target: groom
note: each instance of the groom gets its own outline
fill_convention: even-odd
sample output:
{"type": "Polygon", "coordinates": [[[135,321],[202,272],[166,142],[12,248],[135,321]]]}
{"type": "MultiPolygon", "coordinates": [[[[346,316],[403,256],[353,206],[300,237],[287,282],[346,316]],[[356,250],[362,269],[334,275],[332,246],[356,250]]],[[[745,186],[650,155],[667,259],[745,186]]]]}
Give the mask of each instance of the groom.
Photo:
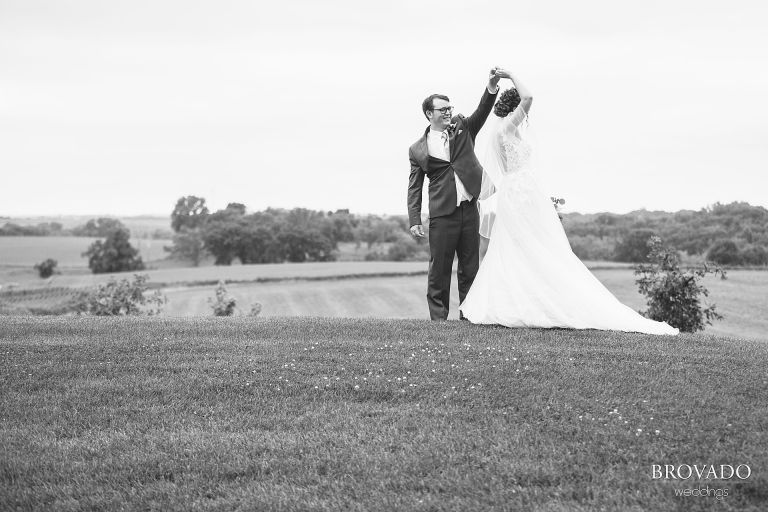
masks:
{"type": "Polygon", "coordinates": [[[451,275],[454,255],[458,254],[458,279],[459,299],[462,303],[479,269],[479,215],[476,201],[481,189],[482,168],[474,152],[474,141],[492,109],[498,89],[499,78],[494,67],[490,74],[487,87],[475,112],[466,118],[460,114],[452,118],[453,109],[447,96],[434,94],[423,100],[422,109],[430,124],[420,139],[409,148],[410,172],[407,202],[411,235],[420,238],[424,237],[421,215],[422,192],[424,177],[429,177],[429,236],[430,258],[428,277],[427,302],[432,320],[446,320],[449,312],[451,275]]]}

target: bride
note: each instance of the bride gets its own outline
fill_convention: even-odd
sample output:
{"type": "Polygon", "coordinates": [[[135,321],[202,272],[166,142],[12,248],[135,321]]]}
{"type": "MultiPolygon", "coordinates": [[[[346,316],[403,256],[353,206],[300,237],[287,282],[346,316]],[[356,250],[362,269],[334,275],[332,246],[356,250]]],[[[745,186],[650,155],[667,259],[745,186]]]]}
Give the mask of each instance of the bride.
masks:
{"type": "Polygon", "coordinates": [[[478,137],[478,157],[484,169],[482,190],[478,201],[481,219],[480,234],[489,240],[487,251],[472,285],[460,309],[466,319],[477,324],[498,324],[510,327],[532,327],[612,330],[672,335],[679,331],[666,323],[650,320],[618,301],[582,263],[572,251],[552,201],[540,188],[531,162],[532,150],[528,134],[528,114],[533,98],[518,79],[505,70],[498,70],[497,75],[512,80],[514,87],[501,94],[494,108],[494,112],[478,137]]]}

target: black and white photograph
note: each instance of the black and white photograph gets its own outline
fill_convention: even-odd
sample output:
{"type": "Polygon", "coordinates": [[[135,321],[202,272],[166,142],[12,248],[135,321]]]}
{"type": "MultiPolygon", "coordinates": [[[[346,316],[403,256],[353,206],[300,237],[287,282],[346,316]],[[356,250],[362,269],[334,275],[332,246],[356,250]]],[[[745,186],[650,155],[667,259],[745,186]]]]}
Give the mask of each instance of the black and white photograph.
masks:
{"type": "Polygon", "coordinates": [[[427,1],[0,0],[0,511],[762,511],[768,508],[768,3],[755,1],[427,1]]]}

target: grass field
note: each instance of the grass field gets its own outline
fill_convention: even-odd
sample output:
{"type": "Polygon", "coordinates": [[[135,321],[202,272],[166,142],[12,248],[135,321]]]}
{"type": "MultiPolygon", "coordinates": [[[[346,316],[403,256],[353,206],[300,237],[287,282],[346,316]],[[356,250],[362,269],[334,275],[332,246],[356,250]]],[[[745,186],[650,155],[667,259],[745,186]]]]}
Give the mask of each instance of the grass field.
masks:
{"type": "MultiPolygon", "coordinates": [[[[300,281],[232,284],[227,286],[228,291],[236,300],[243,313],[247,312],[256,301],[262,305],[262,316],[309,316],[399,318],[427,319],[426,292],[426,275],[413,276],[346,280],[300,281]]],[[[715,278],[705,279],[704,283],[710,291],[710,300],[726,318],[707,328],[706,332],[720,335],[768,340],[768,272],[756,271],[730,271],[726,281],[715,278]]],[[[207,300],[214,297],[214,285],[195,287],[177,287],[164,290],[170,301],[165,308],[166,314],[173,316],[204,316],[212,313],[207,300]]],[[[637,290],[632,271],[625,269],[596,269],[592,272],[619,300],[636,310],[645,308],[645,299],[637,290]]],[[[458,318],[458,291],[454,274],[452,285],[450,320],[458,318]]]]}
{"type": "Polygon", "coordinates": [[[768,505],[768,345],[692,334],[673,338],[589,331],[507,329],[405,320],[274,319],[70,318],[8,318],[0,326],[0,510],[381,510],[535,510],[560,511],[765,510],[768,505]],[[749,465],[752,474],[743,480],[653,479],[652,465],[749,465]],[[708,486],[728,496],[678,497],[675,491],[708,486]]]}

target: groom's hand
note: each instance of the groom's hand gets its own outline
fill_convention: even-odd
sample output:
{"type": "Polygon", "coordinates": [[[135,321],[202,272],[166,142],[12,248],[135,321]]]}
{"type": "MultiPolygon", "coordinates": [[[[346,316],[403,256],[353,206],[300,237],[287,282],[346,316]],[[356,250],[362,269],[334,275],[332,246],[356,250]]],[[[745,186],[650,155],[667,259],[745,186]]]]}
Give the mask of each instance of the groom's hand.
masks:
{"type": "Polygon", "coordinates": [[[425,237],[423,227],[422,225],[415,225],[410,227],[410,231],[411,235],[417,238],[421,238],[425,237]]]}
{"type": "Polygon", "coordinates": [[[488,89],[491,91],[497,90],[498,84],[501,77],[498,73],[501,68],[495,67],[490,70],[489,75],[488,89]]]}

